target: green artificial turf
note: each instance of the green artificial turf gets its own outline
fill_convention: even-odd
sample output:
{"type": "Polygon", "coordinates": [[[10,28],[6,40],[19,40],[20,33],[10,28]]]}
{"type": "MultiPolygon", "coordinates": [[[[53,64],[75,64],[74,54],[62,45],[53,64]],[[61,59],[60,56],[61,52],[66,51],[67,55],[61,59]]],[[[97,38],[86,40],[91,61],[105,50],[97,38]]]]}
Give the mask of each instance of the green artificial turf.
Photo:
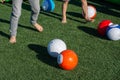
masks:
{"type": "Polygon", "coordinates": [[[54,12],[47,12],[41,11],[39,16],[38,23],[39,23],[44,27],[44,31],[41,33],[37,32],[34,28],[29,22],[30,16],[30,8],[29,3],[25,2],[23,4],[22,14],[19,21],[19,24],[17,36],[17,43],[15,44],[10,44],[9,41],[9,28],[11,9],[11,5],[10,3],[0,4],[0,80],[120,80],[120,41],[113,41],[109,40],[106,36],[104,37],[100,36],[97,32],[97,27],[100,22],[105,19],[110,19],[115,24],[120,24],[120,12],[119,5],[112,4],[104,2],[92,0],[88,1],[88,3],[95,6],[97,10],[97,15],[94,23],[89,23],[91,22],[86,23],[82,16],[81,2],[77,0],[74,0],[70,2],[68,7],[67,14],[67,19],[68,23],[66,24],[62,24],[61,21],[61,13],[62,13],[61,9],[62,1],[60,0],[54,0],[55,2],[55,8],[54,12]],[[74,70],[68,71],[62,69],[58,66],[56,58],[53,58],[48,54],[47,50],[47,46],[50,41],[57,38],[62,39],[66,44],[68,49],[75,51],[78,56],[79,61],[77,67],[74,68],[74,70]]]}

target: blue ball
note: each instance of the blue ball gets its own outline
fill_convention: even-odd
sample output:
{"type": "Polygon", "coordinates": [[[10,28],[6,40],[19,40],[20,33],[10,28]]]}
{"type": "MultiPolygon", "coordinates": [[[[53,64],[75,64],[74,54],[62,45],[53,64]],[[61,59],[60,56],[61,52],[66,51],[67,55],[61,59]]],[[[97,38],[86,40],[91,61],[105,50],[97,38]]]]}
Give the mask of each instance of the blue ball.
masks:
{"type": "Polygon", "coordinates": [[[55,4],[53,0],[43,0],[42,5],[42,9],[45,11],[50,12],[54,10],[55,6],[55,4]]]}
{"type": "Polygon", "coordinates": [[[111,40],[120,40],[120,25],[118,24],[114,24],[112,25],[111,25],[107,28],[106,33],[107,37],[111,40]]]}

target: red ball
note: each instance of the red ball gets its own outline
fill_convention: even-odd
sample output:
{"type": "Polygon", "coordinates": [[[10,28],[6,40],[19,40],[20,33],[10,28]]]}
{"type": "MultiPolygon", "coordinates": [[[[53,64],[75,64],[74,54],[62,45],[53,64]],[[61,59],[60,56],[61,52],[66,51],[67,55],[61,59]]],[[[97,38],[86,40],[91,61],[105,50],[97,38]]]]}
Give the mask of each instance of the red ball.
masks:
{"type": "Polygon", "coordinates": [[[70,50],[65,50],[61,52],[62,53],[58,55],[57,60],[58,63],[61,68],[65,70],[72,70],[77,66],[78,62],[78,57],[74,51],[70,50]]]}
{"type": "Polygon", "coordinates": [[[112,20],[104,20],[100,22],[98,26],[98,32],[101,36],[105,36],[106,32],[106,30],[108,27],[109,26],[113,24],[111,21],[112,20]]]}

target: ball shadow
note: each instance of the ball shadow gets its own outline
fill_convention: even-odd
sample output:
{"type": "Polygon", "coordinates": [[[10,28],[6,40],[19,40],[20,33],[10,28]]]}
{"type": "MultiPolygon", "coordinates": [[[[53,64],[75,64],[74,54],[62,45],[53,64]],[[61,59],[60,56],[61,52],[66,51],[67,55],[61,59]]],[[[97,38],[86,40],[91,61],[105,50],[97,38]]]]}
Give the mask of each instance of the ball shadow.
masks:
{"type": "Polygon", "coordinates": [[[57,58],[54,58],[50,56],[49,55],[47,51],[47,48],[46,47],[35,44],[29,44],[28,47],[32,50],[36,52],[36,58],[43,62],[44,63],[45,63],[56,68],[60,69],[57,63],[57,58]]]}
{"type": "Polygon", "coordinates": [[[96,29],[90,27],[82,26],[78,26],[78,29],[83,31],[90,35],[103,39],[107,40],[107,37],[105,36],[100,36],[97,31],[96,29]]]}

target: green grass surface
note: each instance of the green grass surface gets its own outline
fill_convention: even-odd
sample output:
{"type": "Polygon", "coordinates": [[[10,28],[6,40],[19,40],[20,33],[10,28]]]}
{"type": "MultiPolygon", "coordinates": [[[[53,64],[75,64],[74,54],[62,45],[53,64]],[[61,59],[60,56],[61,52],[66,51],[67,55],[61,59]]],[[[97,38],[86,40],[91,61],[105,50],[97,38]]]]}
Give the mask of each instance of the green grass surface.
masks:
{"type": "Polygon", "coordinates": [[[61,24],[61,4],[62,4],[61,0],[55,0],[56,7],[55,8],[54,12],[50,13],[41,11],[38,21],[44,28],[44,31],[41,33],[37,32],[29,22],[30,16],[30,7],[28,3],[24,2],[23,5],[22,14],[19,23],[17,38],[17,43],[13,45],[9,43],[9,28],[11,9],[11,4],[8,3],[4,4],[0,4],[0,80],[120,80],[120,41],[113,41],[109,40],[105,37],[102,37],[98,35],[97,31],[97,27],[100,21],[105,20],[103,19],[108,19],[112,20],[113,23],[120,24],[120,11],[119,6],[112,4],[111,4],[104,2],[96,1],[92,0],[88,1],[90,5],[91,4],[95,6],[97,10],[97,14],[96,21],[93,23],[85,23],[85,21],[81,15],[82,10],[80,6],[82,2],[75,0],[70,2],[67,13],[67,17],[68,23],[66,24],[61,24]],[[53,58],[49,56],[47,50],[47,46],[50,41],[56,38],[58,38],[63,40],[66,44],[68,49],[75,51],[78,56],[79,60],[79,62],[77,66],[74,70],[70,71],[66,71],[61,69],[58,65],[56,59],[53,58]]]}

